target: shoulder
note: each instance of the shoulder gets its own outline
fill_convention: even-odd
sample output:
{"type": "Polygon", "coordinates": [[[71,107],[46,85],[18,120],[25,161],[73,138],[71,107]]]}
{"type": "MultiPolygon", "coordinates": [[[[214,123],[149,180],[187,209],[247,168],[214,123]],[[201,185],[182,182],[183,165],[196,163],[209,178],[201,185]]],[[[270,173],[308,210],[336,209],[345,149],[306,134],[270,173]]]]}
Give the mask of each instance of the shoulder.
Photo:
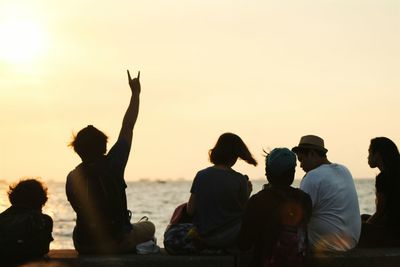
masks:
{"type": "Polygon", "coordinates": [[[320,167],[319,167],[308,172],[306,174],[301,181],[300,186],[300,187],[303,191],[304,188],[314,187],[318,186],[322,179],[323,179],[323,175],[325,171],[320,166],[320,167]]]}
{"type": "Polygon", "coordinates": [[[348,168],[345,166],[341,164],[336,163],[332,163],[331,165],[330,163],[331,168],[337,169],[341,171],[342,173],[346,175],[351,176],[351,174],[348,168]]]}
{"type": "Polygon", "coordinates": [[[215,176],[224,177],[222,176],[236,177],[246,179],[248,178],[247,175],[244,175],[234,170],[228,170],[218,169],[212,166],[211,166],[197,172],[196,177],[211,176],[215,176]]]}
{"type": "Polygon", "coordinates": [[[272,200],[281,199],[283,199],[287,192],[280,190],[273,189],[272,187],[267,186],[255,194],[250,198],[252,198],[257,201],[268,202],[272,200]]]}
{"type": "Polygon", "coordinates": [[[376,189],[379,193],[388,193],[390,190],[391,192],[392,187],[396,187],[396,186],[393,182],[393,180],[389,173],[382,171],[384,172],[379,173],[376,177],[375,185],[376,189]]]}
{"type": "Polygon", "coordinates": [[[248,201],[247,206],[251,208],[264,207],[261,209],[267,209],[271,207],[276,205],[277,197],[272,190],[268,189],[263,189],[258,192],[254,194],[250,197],[248,201]]]}
{"type": "Polygon", "coordinates": [[[83,172],[83,163],[80,163],[80,164],[76,166],[73,170],[68,173],[67,177],[67,181],[73,179],[75,177],[79,176],[79,174],[83,172]]]}
{"type": "Polygon", "coordinates": [[[52,224],[53,220],[52,217],[49,216],[49,215],[42,213],[41,216],[44,221],[51,222],[52,224]]]}
{"type": "Polygon", "coordinates": [[[76,166],[74,170],[70,171],[66,179],[66,184],[67,192],[71,187],[75,187],[81,183],[83,178],[85,177],[84,172],[84,168],[83,163],[82,163],[77,166],[76,166]]]}
{"type": "Polygon", "coordinates": [[[291,187],[292,194],[298,199],[302,199],[304,201],[310,201],[311,203],[311,199],[309,194],[300,189],[291,187]]]}
{"type": "Polygon", "coordinates": [[[202,169],[197,172],[194,179],[196,181],[201,180],[208,179],[208,177],[212,176],[216,173],[215,172],[214,168],[210,167],[208,167],[203,169],[202,169]]]}
{"type": "Polygon", "coordinates": [[[216,171],[215,168],[214,168],[210,166],[211,167],[207,167],[198,171],[196,176],[200,176],[208,174],[213,173],[216,171]]]}
{"type": "Polygon", "coordinates": [[[334,176],[341,176],[352,177],[350,171],[343,165],[335,163],[330,163],[332,164],[324,164],[308,172],[304,177],[302,183],[308,183],[317,184],[322,182],[320,181],[324,181],[327,177],[334,176]]]}
{"type": "Polygon", "coordinates": [[[268,190],[263,189],[258,192],[254,194],[249,198],[249,203],[250,201],[252,202],[256,202],[261,200],[269,196],[270,192],[268,192],[268,190]]]}
{"type": "Polygon", "coordinates": [[[237,178],[242,178],[246,180],[248,180],[248,176],[239,172],[238,172],[234,170],[232,170],[232,173],[233,175],[239,177],[237,178]]]}
{"type": "Polygon", "coordinates": [[[7,209],[0,213],[0,221],[1,223],[2,219],[8,217],[6,216],[10,216],[8,215],[13,212],[13,208],[12,206],[8,208],[7,209]]]}
{"type": "Polygon", "coordinates": [[[120,154],[120,153],[124,154],[128,152],[129,155],[130,146],[132,145],[127,141],[127,140],[123,138],[119,138],[113,146],[112,146],[107,155],[109,157],[114,155],[115,154],[120,154]]]}

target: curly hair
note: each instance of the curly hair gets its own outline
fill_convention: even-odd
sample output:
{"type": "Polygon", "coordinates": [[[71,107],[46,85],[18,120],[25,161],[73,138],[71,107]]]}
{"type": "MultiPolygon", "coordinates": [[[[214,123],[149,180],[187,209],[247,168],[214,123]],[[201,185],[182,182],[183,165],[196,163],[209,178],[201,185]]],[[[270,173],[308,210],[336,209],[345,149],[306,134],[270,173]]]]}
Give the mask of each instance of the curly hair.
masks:
{"type": "Polygon", "coordinates": [[[47,187],[41,182],[35,179],[25,179],[18,182],[9,186],[8,195],[10,201],[13,206],[25,207],[30,208],[36,209],[40,209],[44,206],[48,199],[47,194],[47,187]]]}

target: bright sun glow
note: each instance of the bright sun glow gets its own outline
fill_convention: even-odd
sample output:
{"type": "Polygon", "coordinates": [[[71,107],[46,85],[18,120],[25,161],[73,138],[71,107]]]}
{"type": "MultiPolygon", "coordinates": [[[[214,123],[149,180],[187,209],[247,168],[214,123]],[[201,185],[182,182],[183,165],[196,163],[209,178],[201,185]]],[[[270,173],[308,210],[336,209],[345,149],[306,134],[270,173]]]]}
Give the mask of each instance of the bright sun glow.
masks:
{"type": "Polygon", "coordinates": [[[39,26],[32,21],[21,19],[0,20],[0,34],[1,38],[0,47],[0,60],[3,61],[3,60],[13,64],[26,63],[30,62],[38,58],[43,53],[45,42],[45,37],[43,32],[39,26]]]}

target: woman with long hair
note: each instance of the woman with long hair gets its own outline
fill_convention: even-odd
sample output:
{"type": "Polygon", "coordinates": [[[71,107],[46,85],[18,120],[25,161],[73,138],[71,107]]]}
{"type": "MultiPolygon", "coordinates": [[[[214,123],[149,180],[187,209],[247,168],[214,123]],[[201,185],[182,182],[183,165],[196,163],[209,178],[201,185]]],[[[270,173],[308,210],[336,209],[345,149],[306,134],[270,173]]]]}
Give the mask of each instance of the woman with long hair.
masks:
{"type": "Polygon", "coordinates": [[[206,247],[215,248],[225,248],[233,246],[235,242],[240,229],[242,215],[247,201],[252,190],[252,187],[248,177],[232,169],[238,158],[242,159],[249,164],[256,166],[257,162],[253,157],[246,145],[238,135],[231,133],[224,133],[219,138],[215,146],[209,152],[209,160],[213,165],[198,172],[194,179],[191,189],[191,195],[187,205],[187,210],[188,214],[193,216],[193,222],[201,239],[206,247]]]}
{"type": "Polygon", "coordinates": [[[368,163],[371,168],[378,168],[380,172],[376,177],[375,184],[376,199],[375,197],[376,210],[374,214],[370,216],[363,216],[363,225],[362,234],[360,240],[360,246],[388,246],[400,244],[400,230],[399,232],[400,218],[399,206],[400,204],[400,156],[399,151],[395,143],[387,137],[376,137],[371,140],[368,152],[368,163]]]}

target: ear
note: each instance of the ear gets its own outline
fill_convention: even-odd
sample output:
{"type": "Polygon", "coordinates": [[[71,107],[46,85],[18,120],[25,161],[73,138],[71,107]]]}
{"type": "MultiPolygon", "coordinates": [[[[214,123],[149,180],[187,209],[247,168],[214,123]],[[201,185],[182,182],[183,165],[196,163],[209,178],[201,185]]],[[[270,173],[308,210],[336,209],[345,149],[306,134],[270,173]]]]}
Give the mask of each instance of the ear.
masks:
{"type": "Polygon", "coordinates": [[[308,158],[312,160],[318,161],[322,160],[321,156],[314,150],[309,150],[308,154],[307,155],[308,158]]]}
{"type": "Polygon", "coordinates": [[[380,153],[378,152],[376,152],[372,155],[374,156],[376,161],[378,164],[379,165],[383,165],[383,159],[380,153]]]}
{"type": "Polygon", "coordinates": [[[313,157],[318,156],[318,155],[315,150],[311,149],[310,150],[309,149],[306,155],[306,156],[311,157],[313,157]]]}

